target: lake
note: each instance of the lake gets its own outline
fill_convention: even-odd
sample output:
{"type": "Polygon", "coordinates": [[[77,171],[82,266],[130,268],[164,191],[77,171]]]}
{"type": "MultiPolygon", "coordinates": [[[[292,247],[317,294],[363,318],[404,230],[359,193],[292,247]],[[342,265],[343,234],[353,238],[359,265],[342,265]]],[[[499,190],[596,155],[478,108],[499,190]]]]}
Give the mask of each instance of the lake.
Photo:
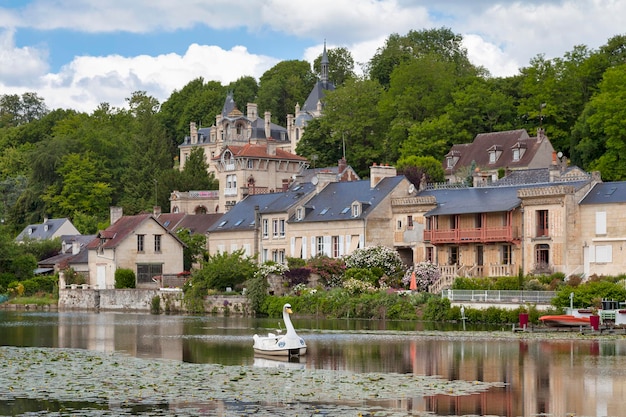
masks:
{"type": "MultiPolygon", "coordinates": [[[[349,401],[351,390],[346,389],[343,401],[323,401],[315,403],[316,410],[307,415],[355,415],[512,416],[626,416],[626,340],[623,335],[581,335],[574,332],[541,333],[535,332],[514,332],[508,328],[477,329],[468,327],[466,331],[454,325],[439,326],[432,323],[299,318],[297,312],[291,317],[298,334],[306,340],[308,351],[304,357],[283,362],[253,355],[252,335],[275,331],[281,319],[204,316],[180,316],[120,313],[0,311],[0,346],[28,348],[76,349],[155,361],[256,369],[270,368],[273,372],[321,372],[373,379],[371,375],[436,377],[444,381],[464,381],[471,385],[480,382],[501,384],[475,393],[439,392],[429,395],[400,393],[349,401]]],[[[62,415],[68,404],[59,400],[51,406],[48,394],[10,395],[0,389],[0,415],[62,415]]],[[[221,406],[197,414],[214,415],[291,415],[285,404],[248,402],[245,407],[258,407],[247,411],[222,400],[221,406]]],[[[116,414],[180,415],[172,403],[144,408],[124,409],[116,414]]],[[[80,400],[68,408],[82,410],[82,415],[115,415],[109,406],[87,407],[80,400]]],[[[55,372],[53,363],[46,372],[55,372]]],[[[303,400],[308,408],[313,402],[303,400]]]]}

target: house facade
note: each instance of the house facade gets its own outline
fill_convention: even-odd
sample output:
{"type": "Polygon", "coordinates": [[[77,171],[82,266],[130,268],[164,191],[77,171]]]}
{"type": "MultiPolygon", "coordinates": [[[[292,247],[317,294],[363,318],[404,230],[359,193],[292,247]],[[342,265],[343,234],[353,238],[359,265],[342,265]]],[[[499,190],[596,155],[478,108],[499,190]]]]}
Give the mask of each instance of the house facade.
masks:
{"type": "Polygon", "coordinates": [[[619,182],[597,183],[580,202],[580,220],[578,224],[582,254],[582,270],[585,276],[602,275],[616,276],[624,274],[626,270],[626,258],[623,254],[626,250],[626,181],[619,182]]]}
{"type": "Polygon", "coordinates": [[[442,278],[431,290],[435,292],[452,285],[454,279],[461,276],[492,277],[517,275],[520,271],[524,274],[551,274],[559,271],[566,275],[583,274],[583,245],[581,235],[579,202],[593,186],[601,181],[599,175],[586,173],[575,167],[571,168],[555,163],[550,168],[518,171],[511,172],[509,176],[485,186],[466,187],[438,185],[415,191],[392,202],[395,229],[394,246],[399,252],[406,251],[412,255],[414,262],[431,261],[439,266],[442,278]]]}
{"type": "Polygon", "coordinates": [[[88,245],[89,286],[100,289],[109,289],[114,288],[115,280],[115,271],[120,268],[134,270],[136,277],[136,284],[138,288],[147,287],[151,288],[157,285],[158,277],[165,275],[174,275],[183,272],[183,251],[184,245],[174,234],[169,232],[152,214],[143,214],[132,216],[121,216],[121,210],[113,207],[111,226],[97,234],[95,239],[88,245]]]}

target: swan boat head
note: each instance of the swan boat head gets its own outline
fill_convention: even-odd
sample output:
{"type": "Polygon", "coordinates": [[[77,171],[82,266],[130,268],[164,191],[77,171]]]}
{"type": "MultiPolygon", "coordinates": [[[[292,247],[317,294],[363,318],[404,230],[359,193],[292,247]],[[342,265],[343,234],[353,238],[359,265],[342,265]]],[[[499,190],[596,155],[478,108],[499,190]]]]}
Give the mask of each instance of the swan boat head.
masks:
{"type": "Polygon", "coordinates": [[[291,305],[287,302],[283,307],[283,319],[287,331],[285,335],[270,333],[266,336],[260,336],[256,334],[253,337],[254,343],[253,347],[255,352],[260,354],[281,356],[286,355],[290,356],[297,355],[304,355],[306,352],[306,343],[296,332],[290,319],[292,312],[291,305]]]}

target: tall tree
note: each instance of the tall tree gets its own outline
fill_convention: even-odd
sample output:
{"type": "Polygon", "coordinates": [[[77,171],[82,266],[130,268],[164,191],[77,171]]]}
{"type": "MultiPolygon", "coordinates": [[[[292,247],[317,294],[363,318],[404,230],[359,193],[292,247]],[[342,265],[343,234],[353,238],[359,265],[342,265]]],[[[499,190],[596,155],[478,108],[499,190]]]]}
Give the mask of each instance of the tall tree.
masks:
{"type": "Polygon", "coordinates": [[[296,104],[303,104],[313,87],[316,81],[315,75],[312,71],[310,65],[307,61],[290,60],[280,62],[276,65],[265,72],[260,79],[258,94],[258,103],[260,115],[267,111],[271,112],[273,122],[277,123],[283,126],[286,125],[287,114],[293,114],[296,104]]]}
{"type": "MultiPolygon", "coordinates": [[[[349,50],[344,47],[338,47],[326,50],[329,63],[329,73],[328,75],[329,81],[333,82],[336,86],[340,86],[344,84],[346,80],[350,79],[355,77],[354,68],[354,60],[349,50]]],[[[318,79],[321,79],[321,64],[322,54],[320,54],[314,61],[313,67],[318,79]]]]}

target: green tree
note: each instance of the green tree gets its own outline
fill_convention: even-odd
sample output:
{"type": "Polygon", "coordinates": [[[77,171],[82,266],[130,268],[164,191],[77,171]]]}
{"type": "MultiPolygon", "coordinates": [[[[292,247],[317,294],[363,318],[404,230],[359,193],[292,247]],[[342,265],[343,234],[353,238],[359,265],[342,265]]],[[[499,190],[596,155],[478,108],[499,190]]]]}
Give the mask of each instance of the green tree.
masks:
{"type": "MultiPolygon", "coordinates": [[[[350,79],[355,77],[354,68],[354,60],[349,50],[344,47],[338,47],[326,50],[329,63],[328,74],[329,81],[333,82],[336,86],[340,86],[344,84],[346,80],[350,79]]],[[[321,79],[321,65],[322,53],[314,60],[313,67],[318,79],[321,79]]]]}
{"type": "Polygon", "coordinates": [[[48,187],[42,198],[49,209],[50,215],[57,217],[70,217],[75,211],[88,215],[92,215],[100,217],[105,217],[111,204],[112,187],[109,185],[107,176],[103,174],[102,163],[90,152],[82,154],[73,153],[63,156],[57,171],[61,181],[48,187]]]}
{"type": "Polygon", "coordinates": [[[590,137],[580,142],[578,150],[589,150],[595,148],[598,157],[589,163],[589,169],[601,171],[603,179],[613,181],[626,179],[626,130],[623,125],[626,118],[626,64],[619,66],[610,68],[606,71],[598,93],[591,99],[585,112],[586,117],[585,121],[586,125],[577,126],[578,129],[588,130],[590,137]],[[600,144],[604,142],[604,150],[600,144]]]}
{"type": "Polygon", "coordinates": [[[425,175],[425,179],[427,183],[438,182],[445,182],[445,173],[441,161],[430,156],[425,156],[419,157],[415,155],[399,159],[396,165],[398,172],[403,173],[411,183],[418,187],[419,187],[423,175],[425,175]]]}
{"type": "Polygon", "coordinates": [[[186,245],[183,249],[184,269],[186,271],[190,271],[195,263],[201,262],[204,258],[206,254],[206,236],[200,233],[192,234],[189,229],[181,229],[176,231],[178,238],[186,245]]]}
{"type": "Polygon", "coordinates": [[[311,91],[316,81],[314,72],[313,74],[310,64],[306,61],[292,60],[280,62],[265,72],[260,78],[257,103],[259,107],[259,113],[267,111],[271,112],[273,122],[286,126],[287,114],[293,114],[296,104],[303,104],[311,91]]]}
{"type": "Polygon", "coordinates": [[[183,169],[181,173],[180,181],[178,191],[203,190],[213,190],[218,189],[219,184],[212,173],[208,175],[208,163],[203,149],[199,147],[195,147],[191,151],[183,169]]]}
{"type": "Polygon", "coordinates": [[[245,113],[247,103],[256,103],[257,96],[259,87],[257,81],[251,76],[239,77],[236,81],[230,83],[228,86],[228,90],[233,92],[233,99],[241,111],[245,113]]]}
{"type": "Polygon", "coordinates": [[[229,254],[224,252],[213,255],[209,255],[207,260],[203,264],[201,269],[194,271],[191,278],[191,294],[195,297],[199,296],[203,297],[207,295],[207,290],[212,289],[224,291],[229,287],[234,289],[241,286],[245,281],[253,276],[257,268],[256,264],[252,258],[245,256],[245,252],[241,249],[229,254]]]}

